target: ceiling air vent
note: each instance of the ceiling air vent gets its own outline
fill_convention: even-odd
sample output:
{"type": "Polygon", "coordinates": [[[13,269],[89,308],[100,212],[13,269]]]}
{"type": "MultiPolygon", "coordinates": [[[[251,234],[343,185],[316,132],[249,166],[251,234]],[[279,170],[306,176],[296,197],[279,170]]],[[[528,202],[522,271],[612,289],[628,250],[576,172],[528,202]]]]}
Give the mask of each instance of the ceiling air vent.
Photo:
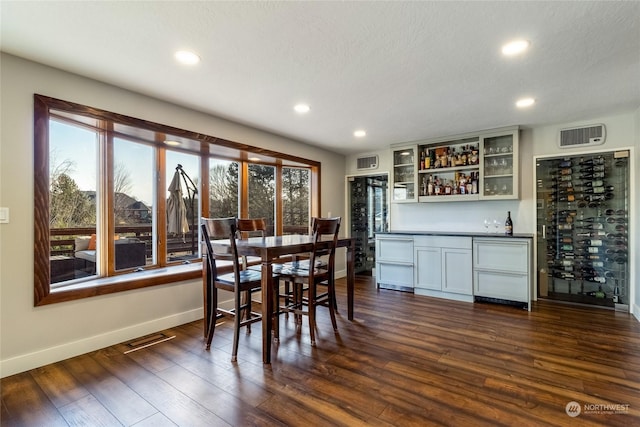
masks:
{"type": "Polygon", "coordinates": [[[374,156],[363,157],[357,158],[357,169],[360,170],[365,170],[376,169],[378,166],[378,156],[376,155],[374,156]]]}
{"type": "Polygon", "coordinates": [[[561,129],[559,137],[559,148],[568,148],[580,146],[600,145],[604,143],[606,135],[604,124],[597,124],[584,127],[561,129]]]}

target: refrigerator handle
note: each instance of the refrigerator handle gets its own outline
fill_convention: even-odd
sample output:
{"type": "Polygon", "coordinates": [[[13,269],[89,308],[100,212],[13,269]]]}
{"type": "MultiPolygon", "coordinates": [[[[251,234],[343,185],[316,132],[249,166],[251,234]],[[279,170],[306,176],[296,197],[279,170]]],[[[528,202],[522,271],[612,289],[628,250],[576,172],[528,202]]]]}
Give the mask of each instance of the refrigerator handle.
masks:
{"type": "Polygon", "coordinates": [[[544,224],[542,224],[542,238],[545,239],[546,239],[546,225],[544,224]]]}

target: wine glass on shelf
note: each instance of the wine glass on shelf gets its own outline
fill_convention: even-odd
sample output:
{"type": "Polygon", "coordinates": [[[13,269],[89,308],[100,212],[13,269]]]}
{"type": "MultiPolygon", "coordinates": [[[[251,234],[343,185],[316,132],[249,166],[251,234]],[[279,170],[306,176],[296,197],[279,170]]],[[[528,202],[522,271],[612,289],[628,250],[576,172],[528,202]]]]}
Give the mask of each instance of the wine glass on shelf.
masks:
{"type": "Polygon", "coordinates": [[[487,233],[489,232],[489,227],[491,223],[491,220],[489,219],[485,219],[484,222],[484,226],[487,233]]]}
{"type": "Polygon", "coordinates": [[[496,218],[493,222],[495,229],[495,233],[498,233],[498,229],[500,225],[500,220],[499,222],[496,218]]]}

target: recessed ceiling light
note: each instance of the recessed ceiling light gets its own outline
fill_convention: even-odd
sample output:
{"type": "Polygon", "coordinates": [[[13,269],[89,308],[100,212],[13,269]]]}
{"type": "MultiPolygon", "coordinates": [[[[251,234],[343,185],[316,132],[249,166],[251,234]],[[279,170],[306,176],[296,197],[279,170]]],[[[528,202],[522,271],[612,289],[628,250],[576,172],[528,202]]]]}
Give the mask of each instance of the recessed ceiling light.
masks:
{"type": "Polygon", "coordinates": [[[181,142],[173,140],[166,140],[163,142],[167,145],[172,146],[177,146],[181,145],[181,142]]]}
{"type": "Polygon", "coordinates": [[[302,104],[302,103],[294,106],[294,110],[298,113],[302,114],[306,113],[310,111],[310,106],[306,104],[302,104]]]}
{"type": "Polygon", "coordinates": [[[251,161],[256,162],[260,161],[260,158],[256,157],[249,157],[248,160],[251,161]]]}
{"type": "Polygon", "coordinates": [[[520,108],[523,108],[531,106],[535,103],[535,99],[533,98],[521,98],[523,99],[519,99],[516,103],[516,106],[520,108]]]}
{"type": "Polygon", "coordinates": [[[355,137],[361,138],[365,136],[366,136],[366,132],[363,130],[357,130],[353,133],[355,137]]]}
{"type": "Polygon", "coordinates": [[[177,51],[174,55],[175,59],[179,62],[186,65],[194,65],[200,62],[200,57],[196,54],[194,52],[182,50],[183,51],[177,51]]]}
{"type": "Polygon", "coordinates": [[[510,56],[518,54],[526,50],[530,46],[530,42],[526,40],[516,40],[506,44],[502,48],[502,53],[505,55],[510,56]]]}

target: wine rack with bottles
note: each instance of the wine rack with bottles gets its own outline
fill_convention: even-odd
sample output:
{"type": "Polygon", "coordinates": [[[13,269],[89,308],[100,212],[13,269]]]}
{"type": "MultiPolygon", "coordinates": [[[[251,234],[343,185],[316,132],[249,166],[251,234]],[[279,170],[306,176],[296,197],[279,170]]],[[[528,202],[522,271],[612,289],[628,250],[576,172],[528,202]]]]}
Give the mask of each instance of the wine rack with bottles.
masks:
{"type": "Polygon", "coordinates": [[[537,174],[538,198],[540,212],[537,218],[543,229],[543,244],[546,251],[545,259],[538,261],[546,263],[549,287],[547,297],[567,301],[615,307],[628,305],[629,274],[628,259],[629,179],[628,150],[537,161],[537,174]]]}
{"type": "Polygon", "coordinates": [[[519,130],[516,126],[496,130],[435,139],[422,142],[412,146],[401,146],[392,148],[394,191],[393,202],[431,202],[518,199],[518,158],[519,130]]]}

